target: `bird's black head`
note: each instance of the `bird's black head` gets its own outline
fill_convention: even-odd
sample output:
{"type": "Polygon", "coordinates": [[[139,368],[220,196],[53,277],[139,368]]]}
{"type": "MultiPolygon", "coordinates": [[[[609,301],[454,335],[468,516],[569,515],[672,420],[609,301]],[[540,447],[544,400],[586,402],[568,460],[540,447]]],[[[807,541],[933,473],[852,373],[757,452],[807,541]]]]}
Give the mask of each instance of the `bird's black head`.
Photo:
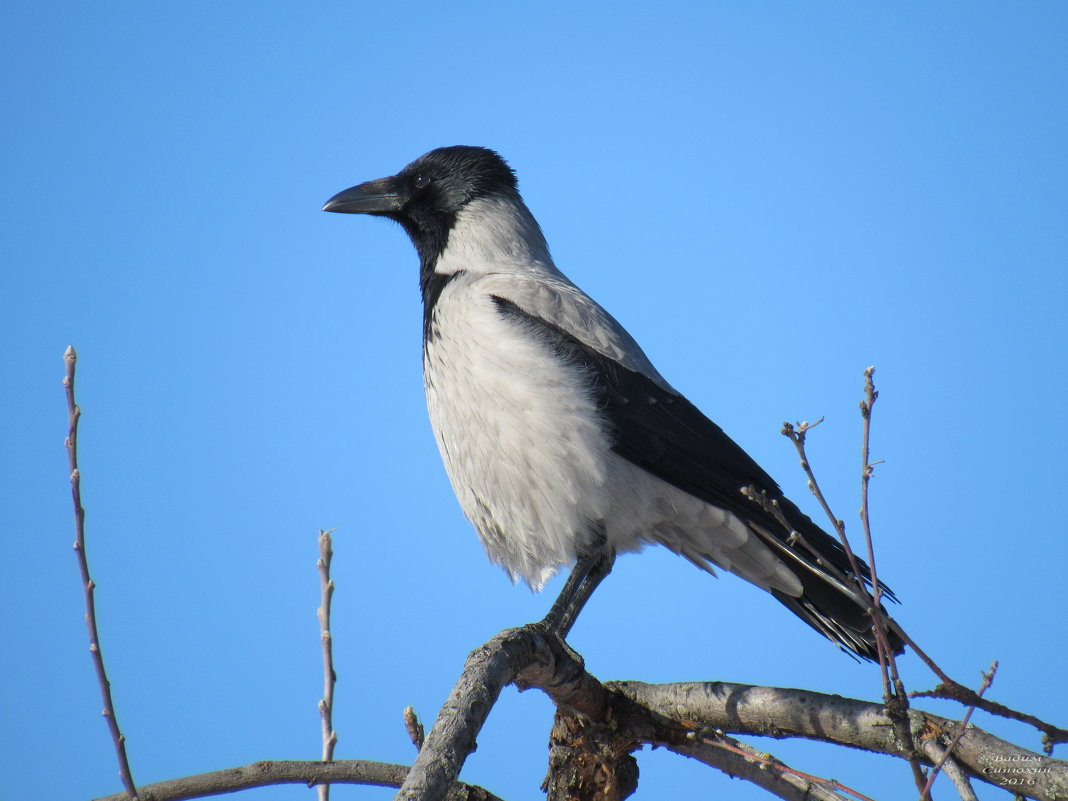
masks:
{"type": "Polygon", "coordinates": [[[444,249],[458,213],[473,200],[494,195],[518,198],[516,177],[513,171],[497,153],[487,148],[468,146],[451,146],[434,150],[418,158],[395,175],[363,183],[341,192],[329,199],[323,207],[324,211],[367,214],[388,217],[400,223],[409,234],[419,253],[425,269],[444,249]]]}

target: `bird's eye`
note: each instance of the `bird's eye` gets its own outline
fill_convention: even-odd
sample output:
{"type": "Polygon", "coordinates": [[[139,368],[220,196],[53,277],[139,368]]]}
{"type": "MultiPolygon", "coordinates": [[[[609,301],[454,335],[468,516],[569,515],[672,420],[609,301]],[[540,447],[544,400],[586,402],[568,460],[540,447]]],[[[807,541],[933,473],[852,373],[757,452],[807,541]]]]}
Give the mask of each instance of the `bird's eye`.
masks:
{"type": "Polygon", "coordinates": [[[431,183],[431,177],[425,173],[418,173],[414,179],[414,185],[416,189],[423,189],[431,183]]]}

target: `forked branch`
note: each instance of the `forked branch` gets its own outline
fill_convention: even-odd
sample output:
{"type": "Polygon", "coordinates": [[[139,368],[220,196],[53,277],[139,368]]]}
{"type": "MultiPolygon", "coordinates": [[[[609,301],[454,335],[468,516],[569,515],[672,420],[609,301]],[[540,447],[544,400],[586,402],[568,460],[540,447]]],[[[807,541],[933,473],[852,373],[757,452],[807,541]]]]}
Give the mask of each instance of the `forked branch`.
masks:
{"type": "MultiPolygon", "coordinates": [[[[906,711],[912,749],[897,736],[883,704],[805,691],[714,682],[650,685],[637,682],[601,682],[585,671],[580,657],[548,631],[536,624],[504,631],[471,654],[463,672],[441,712],[398,798],[426,801],[440,798],[458,774],[493,703],[504,686],[512,681],[521,689],[536,687],[547,693],[559,707],[575,710],[582,719],[611,728],[613,736],[630,738],[632,751],[647,743],[692,756],[707,732],[812,739],[885,754],[930,765],[935,761],[923,744],[930,740],[947,750],[960,723],[913,709],[906,711]]],[[[1029,784],[1012,789],[1036,800],[1068,797],[1068,764],[1021,748],[974,727],[965,728],[954,750],[955,761],[968,776],[995,785],[1007,779],[1025,779],[1029,784]]]]}

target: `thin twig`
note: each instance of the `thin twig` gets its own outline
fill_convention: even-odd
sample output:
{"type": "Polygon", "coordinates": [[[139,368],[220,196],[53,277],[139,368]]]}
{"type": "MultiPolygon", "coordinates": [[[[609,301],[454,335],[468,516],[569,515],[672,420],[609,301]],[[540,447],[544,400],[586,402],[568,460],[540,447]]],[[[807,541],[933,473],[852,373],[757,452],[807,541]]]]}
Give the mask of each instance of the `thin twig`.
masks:
{"type": "Polygon", "coordinates": [[[711,740],[708,732],[691,732],[692,743],[668,745],[671,751],[706,764],[734,778],[749,782],[771,794],[788,801],[847,801],[845,797],[817,779],[809,780],[804,773],[792,769],[779,759],[748,744],[734,738],[721,731],[713,731],[711,740]]]}
{"type": "MultiPolygon", "coordinates": [[[[836,532],[846,554],[852,573],[851,581],[856,587],[862,600],[867,604],[869,612],[873,617],[873,628],[883,681],[884,697],[892,695],[890,675],[887,669],[887,661],[893,659],[893,654],[886,637],[885,629],[876,617],[881,612],[876,602],[879,592],[874,567],[870,568],[868,576],[877,594],[873,596],[867,585],[847,536],[844,522],[834,514],[820,487],[808,458],[805,445],[808,431],[824,421],[822,417],[814,423],[800,422],[795,426],[785,421],[781,433],[792,441],[800,458],[800,464],[806,475],[809,489],[818,500],[836,532]]],[[[872,466],[868,463],[868,428],[867,421],[870,416],[870,408],[866,420],[863,450],[865,476],[872,466]]],[[[861,515],[866,517],[867,500],[866,485],[861,515]]],[[[870,531],[866,531],[870,554],[872,550],[870,531]]],[[[865,375],[870,379],[870,373],[866,370],[865,375]]]]}
{"type": "MultiPolygon", "coordinates": [[[[317,614],[320,625],[324,673],[324,694],[318,705],[322,724],[322,762],[329,762],[333,760],[334,748],[338,739],[337,732],[333,729],[332,716],[336,675],[333,665],[330,621],[331,601],[334,589],[334,583],[330,576],[330,566],[332,558],[332,549],[331,531],[320,530],[318,541],[320,554],[317,564],[321,581],[321,604],[317,614]]],[[[328,801],[330,784],[320,784],[317,789],[320,801],[328,801]]]]}
{"type": "Polygon", "coordinates": [[[131,772],[125,746],[125,737],[121,732],[117,719],[113,702],[110,682],[107,676],[98,634],[95,606],[95,583],[91,577],[86,553],[84,523],[85,513],[81,500],[80,477],[77,455],[78,425],[82,411],[75,401],[75,374],[77,355],[73,346],[69,346],[64,353],[66,372],[63,381],[68,406],[69,432],[64,444],[68,452],[75,522],[76,539],[73,547],[78,560],[85,597],[85,619],[87,624],[91,653],[104,705],[103,715],[106,721],[114,744],[119,765],[119,775],[128,796],[133,801],[138,801],[139,797],[131,772]]]}
{"type": "MultiPolygon", "coordinates": [[[[834,515],[813,474],[805,448],[805,438],[808,430],[823,422],[822,417],[814,423],[784,423],[782,433],[795,444],[811,490],[816,497],[841,540],[855,575],[847,579],[827,563],[825,568],[840,581],[858,586],[861,594],[870,604],[884,684],[884,697],[889,697],[888,708],[908,707],[907,698],[934,697],[957,701],[967,706],[974,706],[995,715],[1027,723],[1043,733],[1043,750],[1050,756],[1054,745],[1068,742],[1068,731],[1033,716],[981,697],[973,690],[951,678],[907,633],[894,619],[889,617],[873,601],[882,595],[882,587],[878,584],[873,549],[868,549],[871,569],[872,592],[863,582],[844,531],[844,523],[834,515]],[[897,671],[896,660],[886,640],[885,630],[892,631],[917,655],[940,680],[940,684],[932,690],[906,693],[897,671]],[[887,693],[887,678],[894,689],[894,694],[887,693]]],[[[861,516],[865,526],[866,541],[870,544],[867,486],[873,466],[879,462],[869,462],[869,442],[871,408],[877,395],[871,376],[875,368],[869,368],[865,373],[866,399],[860,403],[864,419],[864,477],[861,516]]],[[[772,514],[790,534],[790,542],[798,542],[811,553],[816,552],[788,522],[776,503],[754,487],[742,489],[743,494],[772,514]]],[[[918,778],[920,768],[913,762],[914,778],[918,778]]]]}
{"type": "MultiPolygon", "coordinates": [[[[868,582],[866,583],[846,534],[844,522],[834,514],[815,477],[805,447],[807,432],[824,421],[822,417],[814,423],[800,422],[795,425],[784,423],[782,433],[790,439],[797,451],[811,491],[817,499],[838,535],[853,574],[850,583],[855,585],[871,616],[884,699],[893,721],[895,730],[910,754],[916,752],[907,723],[908,697],[898,671],[894,654],[888,640],[887,631],[892,622],[884,613],[881,604],[882,588],[879,582],[875,565],[873,541],[870,526],[868,488],[874,465],[870,460],[870,424],[872,407],[877,396],[872,378],[874,367],[865,369],[865,399],[859,404],[864,422],[862,440],[862,501],[860,513],[864,531],[869,563],[868,582]]],[[[922,789],[926,780],[921,766],[914,757],[910,757],[909,762],[917,789],[922,789]]]]}
{"type": "MultiPolygon", "coordinates": [[[[888,616],[884,613],[881,602],[882,590],[878,577],[870,519],[869,486],[875,463],[870,460],[870,440],[872,411],[878,395],[873,382],[874,366],[870,366],[864,370],[865,386],[865,398],[859,403],[863,421],[862,440],[862,475],[860,516],[865,540],[871,586],[870,596],[864,587],[864,596],[872,601],[869,611],[872,618],[883,685],[883,696],[897,733],[904,741],[910,752],[915,751],[911,730],[907,724],[909,700],[896,663],[896,657],[888,639],[888,616]]],[[[929,787],[923,769],[915,756],[911,756],[909,762],[915,785],[922,791],[925,786],[929,787]]]]}
{"type": "MultiPolygon", "coordinates": [[[[714,738],[704,734],[698,735],[703,743],[729,751],[777,772],[793,776],[825,789],[835,798],[841,798],[839,791],[846,793],[862,801],[874,801],[873,799],[833,779],[827,779],[792,768],[769,754],[761,754],[753,747],[730,738],[721,732],[716,732],[714,738]]],[[[815,788],[809,787],[805,791],[811,795],[815,788]]]]}
{"type": "MultiPolygon", "coordinates": [[[[869,462],[869,439],[871,411],[878,394],[873,383],[874,366],[865,370],[865,400],[861,402],[861,411],[864,421],[863,457],[864,465],[861,516],[865,531],[875,604],[873,610],[877,636],[889,629],[899,636],[943,683],[933,691],[906,693],[897,671],[896,658],[887,646],[887,652],[890,674],[898,695],[908,706],[907,698],[927,696],[947,698],[975,708],[980,708],[993,714],[1027,723],[1042,731],[1045,752],[1050,755],[1054,744],[1068,741],[1068,732],[1034,717],[982,698],[982,689],[978,693],[949,677],[931,657],[911,639],[897,622],[885,615],[879,603],[881,588],[878,582],[868,515],[868,483],[876,462],[869,462]]],[[[928,788],[933,776],[925,783],[928,788]]]]}
{"type": "Polygon", "coordinates": [[[800,464],[806,475],[809,489],[819,502],[837,534],[845,552],[853,574],[852,581],[859,587],[863,598],[869,595],[863,579],[863,575],[846,535],[844,522],[834,514],[818,483],[809,461],[805,446],[807,432],[822,423],[825,418],[822,417],[814,423],[800,422],[795,425],[785,421],[781,433],[793,442],[800,458],[800,464]]]}
{"type": "MultiPolygon", "coordinates": [[[[922,749],[932,763],[942,763],[943,771],[953,783],[962,801],[978,801],[968,776],[960,764],[950,755],[948,750],[939,745],[934,739],[925,739],[921,744],[922,749]]],[[[927,797],[921,797],[921,801],[930,801],[930,788],[925,788],[928,793],[927,797]]]]}
{"type": "Polygon", "coordinates": [[[869,484],[874,471],[874,466],[882,461],[870,462],[870,439],[872,410],[878,395],[873,382],[875,367],[871,366],[864,371],[865,383],[865,399],[861,401],[860,406],[863,421],[862,444],[862,476],[860,516],[865,539],[871,585],[870,597],[872,604],[870,611],[877,643],[881,668],[884,674],[884,695],[888,693],[887,682],[893,685],[895,692],[902,697],[906,697],[897,669],[895,656],[887,638],[887,617],[882,606],[883,587],[879,583],[870,521],[869,484]]]}
{"type": "Polygon", "coordinates": [[[820,551],[815,547],[795,528],[789,522],[782,511],[779,501],[770,497],[765,489],[758,489],[755,485],[751,484],[741,488],[741,494],[749,500],[759,505],[766,512],[772,515],[789,534],[787,540],[788,545],[798,543],[814,558],[815,562],[821,569],[825,570],[846,589],[855,583],[855,578],[848,576],[834,565],[825,559],[820,551]]]}
{"type": "Polygon", "coordinates": [[[874,470],[874,464],[870,462],[870,435],[872,410],[878,395],[873,382],[874,366],[870,366],[864,371],[865,383],[865,400],[861,401],[860,406],[863,422],[862,447],[862,485],[861,490],[862,498],[860,515],[866,539],[868,562],[873,589],[872,593],[877,607],[881,594],[881,589],[878,582],[869,515],[869,483],[874,470]]]}
{"type": "MultiPolygon", "coordinates": [[[[920,801],[930,798],[930,792],[936,777],[946,764],[967,728],[969,721],[976,708],[973,704],[967,710],[960,723],[952,740],[938,761],[936,761],[920,796],[920,801]]],[[[998,668],[998,662],[996,659],[991,665],[989,672],[982,673],[983,679],[976,695],[980,698],[991,685],[998,668]]]]}
{"type": "Polygon", "coordinates": [[[864,371],[865,381],[865,399],[861,401],[860,408],[863,421],[862,446],[862,479],[860,516],[865,538],[870,578],[872,586],[871,595],[872,602],[871,611],[877,643],[877,652],[883,679],[884,698],[889,700],[891,693],[891,664],[894,654],[885,639],[885,628],[882,611],[880,606],[881,590],[878,582],[869,511],[869,485],[874,466],[870,462],[870,434],[872,409],[879,394],[875,391],[872,376],[875,369],[872,365],[864,371]]]}
{"type": "Polygon", "coordinates": [[[995,701],[980,697],[974,690],[949,677],[907,635],[899,625],[890,619],[892,628],[942,681],[932,690],[908,692],[911,698],[929,697],[955,701],[966,706],[972,706],[997,716],[1022,722],[1031,726],[1043,733],[1042,741],[1044,753],[1051,756],[1054,745],[1068,742],[1068,729],[1064,729],[1029,714],[1013,709],[995,701]]]}

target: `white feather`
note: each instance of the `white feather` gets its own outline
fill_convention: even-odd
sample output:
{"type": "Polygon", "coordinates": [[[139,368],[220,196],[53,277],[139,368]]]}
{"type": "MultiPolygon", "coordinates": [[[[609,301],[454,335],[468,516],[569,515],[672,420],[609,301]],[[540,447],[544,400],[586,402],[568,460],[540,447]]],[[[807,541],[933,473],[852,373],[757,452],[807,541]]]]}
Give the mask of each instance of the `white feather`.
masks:
{"type": "Polygon", "coordinates": [[[557,358],[550,348],[501,314],[492,297],[499,296],[565,330],[593,349],[671,389],[619,323],[556,270],[538,226],[525,208],[504,201],[482,199],[462,209],[435,270],[451,276],[432,309],[432,330],[424,349],[424,371],[428,408],[445,467],[466,516],[470,519],[491,559],[536,589],[589,546],[597,529],[604,529],[609,546],[620,552],[637,550],[656,541],[711,572],[710,562],[761,586],[800,596],[803,589],[795,574],[736,516],[691,496],[625,460],[611,449],[611,436],[594,398],[592,385],[584,371],[557,358]]]}

